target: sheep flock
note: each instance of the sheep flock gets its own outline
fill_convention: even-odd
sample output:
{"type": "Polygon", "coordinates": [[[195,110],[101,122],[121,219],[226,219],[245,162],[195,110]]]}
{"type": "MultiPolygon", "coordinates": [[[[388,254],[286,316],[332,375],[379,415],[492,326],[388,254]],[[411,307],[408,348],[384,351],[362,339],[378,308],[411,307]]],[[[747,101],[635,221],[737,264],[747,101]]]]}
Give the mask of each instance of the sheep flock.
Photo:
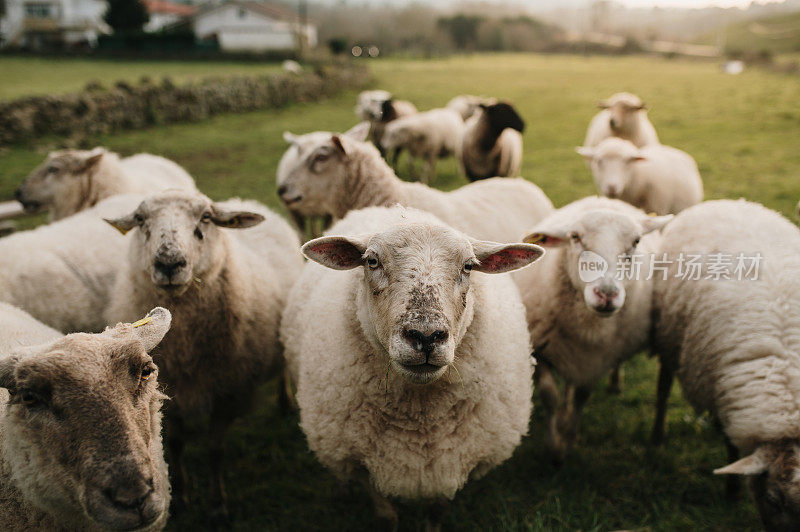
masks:
{"type": "Polygon", "coordinates": [[[530,127],[511,102],[487,96],[459,95],[439,108],[423,110],[383,89],[358,95],[355,124],[345,131],[285,131],[286,150],[275,172],[277,192],[293,224],[257,201],[236,198],[212,202],[178,164],[151,153],[123,158],[102,148],[52,152],[20,185],[15,196],[28,212],[48,211],[49,224],[0,238],[0,530],[157,530],[192,505],[192,491],[207,490],[204,514],[215,527],[234,528],[225,481],[225,438],[231,423],[251,409],[259,385],[274,380],[281,416],[297,416],[311,454],[341,482],[363,483],[372,500],[377,524],[394,531],[404,522],[400,502],[423,507],[428,530],[440,530],[449,503],[461,489],[509,459],[524,438],[542,438],[555,464],[563,464],[579,441],[580,417],[598,380],[616,377],[625,361],[645,350],[660,361],[650,444],[664,444],[667,399],[676,376],[689,404],[717,421],[730,461],[708,466],[726,479],[731,496],[744,478],[765,530],[800,530],[800,229],[778,213],[743,199],[704,201],[702,178],[692,155],[661,143],[639,96],[621,92],[601,101],[578,151],[599,194],[556,208],[541,188],[522,178],[523,134],[530,127]],[[433,188],[439,159],[455,157],[465,184],[447,193],[433,188]],[[204,442],[207,472],[186,471],[183,449],[195,437],[204,442]],[[545,426],[529,423],[535,405],[545,408],[545,426]],[[404,161],[415,183],[397,177],[404,161]]]}

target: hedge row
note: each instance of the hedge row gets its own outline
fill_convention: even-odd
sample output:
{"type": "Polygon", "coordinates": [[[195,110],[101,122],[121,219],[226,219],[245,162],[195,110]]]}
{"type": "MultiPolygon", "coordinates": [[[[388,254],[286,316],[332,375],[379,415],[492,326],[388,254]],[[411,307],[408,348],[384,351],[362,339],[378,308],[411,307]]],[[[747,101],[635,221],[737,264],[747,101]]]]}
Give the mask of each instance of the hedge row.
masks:
{"type": "Polygon", "coordinates": [[[168,79],[157,85],[145,79],[136,87],[120,81],[109,91],[96,84],[91,84],[81,93],[53,96],[29,97],[0,104],[0,146],[28,141],[47,135],[70,136],[85,136],[146,127],[153,125],[201,120],[218,114],[242,112],[279,107],[296,102],[314,101],[346,89],[366,87],[370,80],[369,72],[365,67],[338,65],[318,68],[315,72],[298,76],[286,73],[255,77],[210,78],[182,86],[176,86],[168,79]]]}

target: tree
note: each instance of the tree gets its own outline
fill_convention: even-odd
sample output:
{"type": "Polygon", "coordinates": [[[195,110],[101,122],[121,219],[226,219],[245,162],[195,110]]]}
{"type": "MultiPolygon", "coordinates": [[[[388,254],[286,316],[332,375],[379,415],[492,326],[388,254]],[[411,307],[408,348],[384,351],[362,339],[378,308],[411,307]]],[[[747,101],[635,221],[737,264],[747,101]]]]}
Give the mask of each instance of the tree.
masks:
{"type": "Polygon", "coordinates": [[[143,27],[149,20],[149,15],[143,2],[139,0],[108,0],[108,8],[104,15],[105,22],[113,29],[115,33],[122,32],[141,32],[143,27]]]}
{"type": "Polygon", "coordinates": [[[439,28],[448,32],[457,48],[463,50],[470,44],[474,44],[477,38],[478,28],[485,18],[478,16],[472,16],[459,14],[448,18],[440,18],[437,23],[439,28]]]}

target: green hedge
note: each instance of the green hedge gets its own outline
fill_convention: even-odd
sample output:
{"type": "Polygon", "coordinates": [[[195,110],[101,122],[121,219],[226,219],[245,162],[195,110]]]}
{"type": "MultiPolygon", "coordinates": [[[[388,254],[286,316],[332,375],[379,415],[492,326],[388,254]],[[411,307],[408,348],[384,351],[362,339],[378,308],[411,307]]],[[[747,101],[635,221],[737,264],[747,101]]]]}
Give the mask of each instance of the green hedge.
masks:
{"type": "Polygon", "coordinates": [[[370,75],[366,67],[351,65],[317,67],[315,72],[298,76],[286,73],[257,77],[210,78],[178,87],[166,79],[158,85],[145,81],[135,87],[121,81],[109,91],[93,83],[80,93],[52,96],[30,97],[0,104],[0,146],[30,141],[43,136],[84,136],[145,127],[156,124],[198,121],[221,113],[234,113],[279,107],[296,102],[315,101],[345,89],[362,88],[370,82],[370,75]]]}

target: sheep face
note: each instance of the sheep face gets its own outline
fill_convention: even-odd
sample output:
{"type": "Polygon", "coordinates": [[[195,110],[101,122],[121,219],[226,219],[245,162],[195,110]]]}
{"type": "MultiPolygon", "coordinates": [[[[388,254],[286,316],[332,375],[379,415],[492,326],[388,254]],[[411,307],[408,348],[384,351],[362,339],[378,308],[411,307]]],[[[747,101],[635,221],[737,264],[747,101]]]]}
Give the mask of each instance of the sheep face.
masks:
{"type": "Polygon", "coordinates": [[[372,90],[370,91],[364,91],[359,94],[355,110],[356,114],[361,120],[376,121],[380,120],[382,116],[383,103],[392,99],[391,93],[383,90],[372,90]]]}
{"type": "Polygon", "coordinates": [[[137,324],[121,324],[100,334],[72,334],[46,345],[24,348],[3,358],[0,364],[0,387],[9,390],[10,399],[4,418],[0,418],[5,436],[3,449],[16,484],[27,500],[44,512],[63,517],[71,516],[73,522],[63,523],[69,528],[85,528],[88,521],[105,530],[161,529],[166,518],[169,501],[169,487],[161,442],[161,404],[164,397],[157,389],[158,370],[148,352],[154,349],[169,329],[171,317],[168,311],[158,308],[137,324]]]}
{"type": "Polygon", "coordinates": [[[600,143],[596,148],[586,147],[580,147],[575,150],[590,162],[592,172],[597,189],[601,195],[611,198],[621,198],[632,181],[635,169],[634,164],[645,160],[639,149],[631,142],[619,138],[611,137],[600,143]]]}
{"type": "Polygon", "coordinates": [[[531,263],[544,253],[538,246],[519,244],[504,245],[473,240],[445,226],[417,223],[397,226],[383,233],[360,237],[331,236],[312,240],[303,247],[304,254],[310,259],[333,269],[350,269],[363,266],[363,275],[358,294],[358,317],[366,337],[381,351],[387,354],[391,366],[407,381],[416,384],[428,384],[440,378],[454,361],[456,348],[463,338],[474,315],[474,295],[470,287],[471,272],[497,273],[512,270],[531,263]]]}
{"type": "Polygon", "coordinates": [[[609,111],[609,127],[614,134],[619,136],[626,133],[630,133],[635,130],[638,117],[638,112],[646,109],[645,105],[640,98],[632,94],[626,93],[618,93],[608,99],[598,103],[598,107],[609,111]]]}
{"type": "Polygon", "coordinates": [[[134,267],[143,271],[157,288],[170,295],[178,296],[184,293],[193,282],[203,282],[203,278],[212,278],[220,272],[225,259],[225,241],[220,228],[245,228],[253,226],[264,220],[263,216],[256,213],[226,210],[202,195],[173,191],[152,196],[141,203],[133,213],[122,218],[106,221],[123,233],[135,228],[137,229],[132,246],[131,257],[134,267]]]}
{"type": "Polygon", "coordinates": [[[762,444],[751,454],[725,467],[715,470],[715,474],[735,474],[747,476],[750,489],[759,512],[765,529],[772,531],[790,531],[800,529],[800,448],[797,441],[787,440],[762,444]]]}
{"type": "Polygon", "coordinates": [[[285,131],[284,138],[290,145],[279,164],[277,175],[277,193],[288,210],[303,216],[323,216],[332,212],[329,204],[333,191],[345,186],[345,181],[348,171],[347,164],[348,156],[344,147],[349,141],[364,142],[369,131],[369,123],[363,121],[341,135],[325,132],[316,132],[299,136],[285,131]]]}
{"type": "Polygon", "coordinates": [[[593,210],[585,213],[573,221],[561,224],[546,221],[525,238],[526,242],[535,243],[547,248],[562,248],[563,269],[573,289],[582,295],[586,305],[600,316],[607,317],[616,314],[624,305],[627,291],[632,283],[640,281],[632,279],[633,265],[642,263],[644,257],[636,251],[640,238],[645,234],[663,227],[673,216],[649,217],[642,215],[641,220],[635,220],[630,216],[610,210],[593,210]]]}
{"type": "Polygon", "coordinates": [[[97,164],[107,152],[100,147],[90,151],[67,150],[51,152],[45,161],[35,169],[22,183],[15,193],[15,197],[24,207],[27,212],[34,212],[51,207],[57,198],[67,195],[77,187],[86,188],[90,186],[88,179],[97,164]]]}
{"type": "Polygon", "coordinates": [[[408,123],[402,119],[398,119],[389,123],[386,128],[380,142],[383,149],[389,151],[415,144],[424,144],[424,133],[420,131],[410,123],[408,123]]]}

